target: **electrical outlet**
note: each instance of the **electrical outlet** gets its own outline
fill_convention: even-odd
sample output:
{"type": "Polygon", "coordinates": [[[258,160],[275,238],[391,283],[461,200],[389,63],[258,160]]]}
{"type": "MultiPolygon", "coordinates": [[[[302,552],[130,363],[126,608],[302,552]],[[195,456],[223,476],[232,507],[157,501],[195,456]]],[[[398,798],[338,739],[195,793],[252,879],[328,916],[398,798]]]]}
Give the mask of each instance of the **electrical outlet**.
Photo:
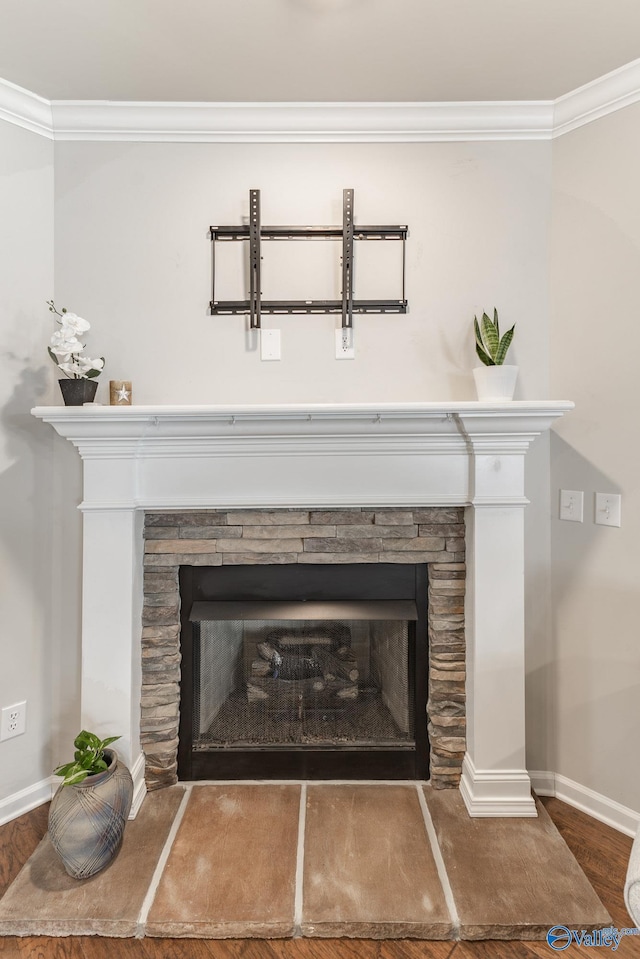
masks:
{"type": "Polygon", "coordinates": [[[26,700],[12,705],[2,708],[0,718],[0,742],[25,733],[26,729],[26,700]]]}
{"type": "Polygon", "coordinates": [[[355,354],[354,339],[353,328],[342,328],[335,331],[336,359],[342,360],[355,359],[355,354]]]}

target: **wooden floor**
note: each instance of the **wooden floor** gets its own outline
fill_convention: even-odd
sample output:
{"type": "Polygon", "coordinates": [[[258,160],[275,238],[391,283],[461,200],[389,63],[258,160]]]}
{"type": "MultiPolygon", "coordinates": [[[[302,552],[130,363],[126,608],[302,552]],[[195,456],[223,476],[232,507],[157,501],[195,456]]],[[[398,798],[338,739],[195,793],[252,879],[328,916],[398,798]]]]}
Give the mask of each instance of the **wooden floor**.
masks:
{"type": "MultiPolygon", "coordinates": [[[[65,939],[0,937],[0,958],[14,959],[543,959],[559,954],[542,942],[458,942],[342,940],[301,939],[272,941],[256,940],[200,940],[152,939],[134,940],[91,937],[70,937],[65,939]]],[[[622,892],[632,840],[556,799],[543,799],[547,810],[619,929],[633,925],[625,909],[622,892]]],[[[0,897],[4,893],[46,832],[48,806],[44,806],[0,828],[0,897]]],[[[569,959],[613,955],[627,959],[640,959],[640,937],[622,939],[618,950],[571,945],[564,953],[569,959]]]]}

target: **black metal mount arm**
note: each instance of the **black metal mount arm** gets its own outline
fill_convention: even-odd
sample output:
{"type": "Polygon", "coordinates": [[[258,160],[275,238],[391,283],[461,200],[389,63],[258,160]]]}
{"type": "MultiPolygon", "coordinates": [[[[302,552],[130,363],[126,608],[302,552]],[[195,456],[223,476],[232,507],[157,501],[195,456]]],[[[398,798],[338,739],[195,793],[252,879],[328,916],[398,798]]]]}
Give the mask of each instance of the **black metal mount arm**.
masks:
{"type": "Polygon", "coordinates": [[[260,190],[250,190],[249,205],[250,212],[248,226],[210,226],[212,245],[212,294],[210,309],[212,315],[249,314],[251,328],[260,329],[262,314],[342,314],[342,328],[352,328],[354,314],[383,313],[406,314],[408,306],[405,294],[405,275],[407,226],[354,226],[354,189],[344,189],[343,194],[343,223],[341,227],[287,226],[262,226],[260,216],[260,190]],[[319,240],[339,238],[342,242],[342,300],[263,300],[261,293],[261,241],[304,240],[319,240]],[[388,240],[402,242],[402,299],[354,299],[354,243],[362,240],[388,240]],[[219,300],[215,294],[215,242],[243,241],[249,240],[249,296],[247,300],[219,300]]]}

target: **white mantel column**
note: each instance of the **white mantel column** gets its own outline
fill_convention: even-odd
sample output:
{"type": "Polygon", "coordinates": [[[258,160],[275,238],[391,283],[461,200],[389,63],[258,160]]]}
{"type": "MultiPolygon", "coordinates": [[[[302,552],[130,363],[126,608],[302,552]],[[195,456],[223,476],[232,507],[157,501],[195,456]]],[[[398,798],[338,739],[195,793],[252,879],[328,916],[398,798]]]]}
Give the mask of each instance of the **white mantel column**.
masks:
{"type": "Polygon", "coordinates": [[[471,505],[466,509],[467,549],[466,640],[467,644],[467,716],[468,738],[460,789],[470,816],[536,817],[537,813],[525,762],[524,519],[524,458],[533,436],[519,435],[510,437],[492,435],[490,424],[481,418],[476,422],[465,420],[464,427],[470,448],[470,477],[471,505]]]}
{"type": "Polygon", "coordinates": [[[81,506],[83,522],[82,654],[81,673],[81,725],[104,738],[113,735],[122,736],[113,746],[132,773],[134,784],[132,818],[137,813],[146,792],[144,777],[144,756],[140,743],[141,668],[140,636],[143,594],[143,511],[132,507],[136,465],[134,458],[124,458],[107,464],[104,460],[85,459],[85,497],[81,506]],[[101,473],[100,482],[95,482],[92,471],[101,473]]]}

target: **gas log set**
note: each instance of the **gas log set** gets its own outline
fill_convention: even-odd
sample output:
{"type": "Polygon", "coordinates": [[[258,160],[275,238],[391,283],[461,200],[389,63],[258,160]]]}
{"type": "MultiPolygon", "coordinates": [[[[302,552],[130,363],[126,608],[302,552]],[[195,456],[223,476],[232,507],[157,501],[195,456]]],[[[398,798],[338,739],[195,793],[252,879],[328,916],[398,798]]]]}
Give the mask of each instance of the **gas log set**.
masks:
{"type": "Polygon", "coordinates": [[[261,703],[275,710],[295,708],[300,715],[308,708],[324,710],[335,710],[358,698],[360,670],[351,648],[351,634],[347,626],[337,625],[331,629],[322,627],[302,629],[278,628],[268,633],[264,640],[256,644],[256,657],[251,663],[246,687],[248,703],[261,703]]]}

